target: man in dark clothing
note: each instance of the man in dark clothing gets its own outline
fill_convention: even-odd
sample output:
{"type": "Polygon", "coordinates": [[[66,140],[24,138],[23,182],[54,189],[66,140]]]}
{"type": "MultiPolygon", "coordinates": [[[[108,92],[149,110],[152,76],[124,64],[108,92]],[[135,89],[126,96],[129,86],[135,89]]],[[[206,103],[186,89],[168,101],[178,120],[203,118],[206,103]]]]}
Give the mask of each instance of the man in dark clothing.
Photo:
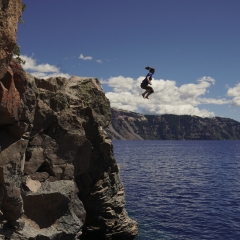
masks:
{"type": "Polygon", "coordinates": [[[142,94],[143,98],[144,98],[148,99],[149,95],[153,93],[154,91],[152,87],[150,86],[149,85],[149,84],[152,85],[151,80],[152,80],[152,76],[155,72],[155,69],[148,66],[149,67],[144,68],[150,71],[149,72],[146,76],[144,80],[142,82],[140,86],[142,87],[140,88],[147,90],[142,94]]]}

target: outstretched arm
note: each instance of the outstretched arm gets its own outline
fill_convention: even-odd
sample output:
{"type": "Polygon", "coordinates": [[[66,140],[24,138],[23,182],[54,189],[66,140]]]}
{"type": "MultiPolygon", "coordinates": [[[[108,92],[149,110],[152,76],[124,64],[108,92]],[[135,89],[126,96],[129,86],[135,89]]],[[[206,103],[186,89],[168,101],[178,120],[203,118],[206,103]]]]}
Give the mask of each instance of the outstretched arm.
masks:
{"type": "Polygon", "coordinates": [[[150,80],[150,76],[147,76],[147,77],[148,82],[151,86],[152,84],[150,80]]]}

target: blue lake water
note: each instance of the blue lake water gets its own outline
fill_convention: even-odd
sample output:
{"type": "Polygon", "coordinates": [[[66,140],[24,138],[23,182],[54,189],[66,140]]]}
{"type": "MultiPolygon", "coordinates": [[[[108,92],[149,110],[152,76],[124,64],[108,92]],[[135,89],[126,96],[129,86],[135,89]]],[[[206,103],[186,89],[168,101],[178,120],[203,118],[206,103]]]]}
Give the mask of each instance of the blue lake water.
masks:
{"type": "Polygon", "coordinates": [[[115,157],[120,166],[120,174],[123,182],[126,195],[126,208],[130,217],[138,222],[139,228],[139,234],[134,240],[200,240],[208,239],[217,240],[240,240],[240,141],[113,141],[115,157]]]}

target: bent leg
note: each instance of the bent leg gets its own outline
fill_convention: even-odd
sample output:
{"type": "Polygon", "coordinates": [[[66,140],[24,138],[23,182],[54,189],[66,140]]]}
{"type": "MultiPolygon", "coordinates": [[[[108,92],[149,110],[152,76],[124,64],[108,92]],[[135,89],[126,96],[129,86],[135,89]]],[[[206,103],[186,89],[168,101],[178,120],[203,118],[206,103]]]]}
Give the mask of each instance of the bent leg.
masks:
{"type": "Polygon", "coordinates": [[[145,95],[149,92],[147,90],[142,94],[143,98],[145,98],[145,95]]]}
{"type": "Polygon", "coordinates": [[[152,87],[151,86],[147,86],[147,92],[148,92],[145,98],[147,98],[148,100],[149,95],[153,93],[154,91],[152,87]]]}

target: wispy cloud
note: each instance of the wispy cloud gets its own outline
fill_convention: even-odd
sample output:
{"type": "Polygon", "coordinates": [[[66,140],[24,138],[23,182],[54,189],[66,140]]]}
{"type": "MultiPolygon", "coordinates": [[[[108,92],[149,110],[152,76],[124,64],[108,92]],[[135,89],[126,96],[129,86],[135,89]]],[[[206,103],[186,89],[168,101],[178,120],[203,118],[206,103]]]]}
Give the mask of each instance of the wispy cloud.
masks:
{"type": "Polygon", "coordinates": [[[91,60],[94,59],[90,56],[85,56],[82,54],[80,54],[79,58],[83,60],[91,60]]]}
{"type": "MultiPolygon", "coordinates": [[[[79,59],[81,59],[85,61],[88,61],[86,60],[91,61],[93,60],[93,57],[91,56],[85,56],[82,54],[80,54],[79,59]]],[[[98,63],[102,63],[101,64],[104,62],[100,59],[96,60],[94,60],[98,63]]]]}
{"type": "Polygon", "coordinates": [[[197,79],[196,83],[185,84],[178,87],[175,80],[153,79],[152,82],[155,93],[150,96],[150,100],[143,99],[141,95],[144,90],[139,87],[144,77],[140,77],[136,79],[120,76],[118,77],[112,77],[107,80],[101,80],[101,83],[107,85],[113,89],[111,92],[107,92],[106,95],[109,99],[112,107],[118,108],[131,111],[141,112],[145,114],[175,114],[182,115],[180,114],[195,115],[205,117],[213,117],[215,113],[199,106],[203,104],[211,104],[222,105],[231,103],[231,101],[224,98],[219,99],[209,98],[205,97],[210,87],[215,84],[215,80],[213,78],[204,76],[204,77],[197,79]]]}
{"type": "Polygon", "coordinates": [[[60,76],[68,78],[72,77],[70,75],[66,73],[62,73],[59,67],[46,63],[42,64],[37,64],[37,60],[32,57],[29,57],[25,55],[21,55],[21,57],[25,62],[25,64],[21,66],[25,69],[23,70],[25,70],[30,73],[34,76],[38,78],[43,78],[45,79],[51,77],[56,77],[60,76]]]}
{"type": "Polygon", "coordinates": [[[77,57],[75,56],[71,56],[73,57],[66,57],[63,59],[61,60],[64,61],[69,60],[77,57]]]}

